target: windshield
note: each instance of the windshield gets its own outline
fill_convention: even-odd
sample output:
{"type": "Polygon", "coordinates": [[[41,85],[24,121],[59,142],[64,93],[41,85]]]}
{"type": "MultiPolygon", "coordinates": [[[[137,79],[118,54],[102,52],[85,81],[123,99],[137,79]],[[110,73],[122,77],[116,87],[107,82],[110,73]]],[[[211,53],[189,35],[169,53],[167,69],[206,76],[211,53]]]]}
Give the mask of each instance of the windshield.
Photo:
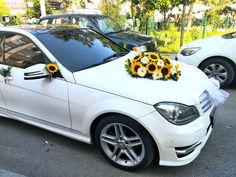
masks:
{"type": "Polygon", "coordinates": [[[97,24],[98,28],[103,32],[101,33],[113,33],[123,31],[123,29],[120,24],[119,24],[116,22],[111,20],[110,18],[102,16],[103,17],[95,17],[92,19],[95,24],[97,24]]]}
{"type": "Polygon", "coordinates": [[[233,33],[230,33],[222,35],[223,38],[228,39],[236,38],[236,32],[231,32],[233,33]]]}
{"type": "Polygon", "coordinates": [[[127,50],[122,48],[110,40],[99,34],[91,30],[85,29],[69,29],[57,30],[52,31],[48,31],[44,33],[39,34],[36,36],[47,48],[62,65],[72,72],[74,72],[91,67],[104,63],[108,61],[108,59],[116,59],[119,53],[119,56],[127,54],[127,50]]]}

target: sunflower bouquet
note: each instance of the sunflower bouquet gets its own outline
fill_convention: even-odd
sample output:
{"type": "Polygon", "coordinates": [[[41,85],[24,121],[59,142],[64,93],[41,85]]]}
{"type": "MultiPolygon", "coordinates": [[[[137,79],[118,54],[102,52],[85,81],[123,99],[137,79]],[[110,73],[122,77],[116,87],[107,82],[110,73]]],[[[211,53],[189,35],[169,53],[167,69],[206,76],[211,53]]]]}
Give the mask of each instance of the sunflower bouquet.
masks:
{"type": "Polygon", "coordinates": [[[167,57],[162,57],[158,54],[153,52],[148,52],[144,53],[140,53],[136,54],[134,58],[126,60],[125,65],[126,70],[131,76],[136,78],[139,77],[144,78],[148,78],[153,80],[162,79],[160,80],[165,80],[172,79],[176,81],[178,80],[181,74],[181,73],[179,69],[179,64],[174,65],[167,57]]]}

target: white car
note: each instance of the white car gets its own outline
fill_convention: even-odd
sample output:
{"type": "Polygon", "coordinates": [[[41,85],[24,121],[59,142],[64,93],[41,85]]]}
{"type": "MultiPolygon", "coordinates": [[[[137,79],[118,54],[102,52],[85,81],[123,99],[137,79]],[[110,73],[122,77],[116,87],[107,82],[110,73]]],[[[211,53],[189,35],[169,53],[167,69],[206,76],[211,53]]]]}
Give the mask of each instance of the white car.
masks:
{"type": "Polygon", "coordinates": [[[236,74],[236,52],[235,48],[236,44],[236,32],[235,32],[213,37],[211,37],[191,42],[182,47],[177,55],[176,60],[187,63],[199,68],[204,71],[205,74],[209,77],[213,77],[220,82],[221,87],[226,87],[230,85],[234,79],[236,74]]]}
{"type": "Polygon", "coordinates": [[[126,170],[137,170],[148,166],[157,155],[160,165],[177,166],[188,164],[197,157],[211,133],[214,120],[215,106],[208,91],[210,82],[203,72],[196,68],[185,64],[180,64],[181,76],[178,81],[171,80],[165,81],[140,78],[132,78],[126,71],[124,67],[126,59],[136,56],[135,52],[129,52],[101,35],[91,30],[66,27],[49,28],[41,27],[34,28],[0,28],[1,42],[1,48],[0,69],[6,71],[0,82],[0,115],[21,121],[90,144],[96,144],[103,154],[113,165],[126,170]],[[59,67],[57,74],[52,76],[46,69],[48,63],[55,66],[50,69],[56,71],[55,64],[59,67]]]}

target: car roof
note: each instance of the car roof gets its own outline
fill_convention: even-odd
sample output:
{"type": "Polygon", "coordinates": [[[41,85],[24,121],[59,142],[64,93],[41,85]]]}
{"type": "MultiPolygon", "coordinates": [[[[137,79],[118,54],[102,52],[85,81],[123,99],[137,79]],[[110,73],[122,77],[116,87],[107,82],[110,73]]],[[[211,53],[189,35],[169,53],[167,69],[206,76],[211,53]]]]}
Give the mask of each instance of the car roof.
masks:
{"type": "Polygon", "coordinates": [[[48,26],[40,25],[21,25],[17,26],[5,27],[0,28],[0,31],[17,32],[26,31],[34,35],[42,34],[43,33],[47,33],[51,31],[61,31],[73,29],[88,29],[89,31],[89,28],[85,27],[81,27],[78,25],[46,25],[48,26]]]}
{"type": "Polygon", "coordinates": [[[92,13],[65,13],[67,14],[62,14],[48,15],[41,17],[40,20],[52,18],[62,17],[73,16],[83,16],[98,17],[105,17],[105,15],[94,13],[96,14],[92,13]]]}

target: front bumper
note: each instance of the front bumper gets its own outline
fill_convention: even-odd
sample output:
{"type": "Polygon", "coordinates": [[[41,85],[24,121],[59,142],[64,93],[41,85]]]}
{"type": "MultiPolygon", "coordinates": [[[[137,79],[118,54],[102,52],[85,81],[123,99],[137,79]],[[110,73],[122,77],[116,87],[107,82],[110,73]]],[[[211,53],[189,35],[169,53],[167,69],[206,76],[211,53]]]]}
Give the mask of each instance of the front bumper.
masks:
{"type": "Polygon", "coordinates": [[[159,153],[159,164],[167,166],[178,166],[185,165],[193,161],[197,157],[207,141],[212,131],[213,126],[215,118],[215,110],[213,107],[203,115],[194,121],[188,124],[180,126],[177,126],[170,123],[162,117],[156,111],[140,119],[146,128],[151,134],[155,141],[157,145],[159,153]]]}

